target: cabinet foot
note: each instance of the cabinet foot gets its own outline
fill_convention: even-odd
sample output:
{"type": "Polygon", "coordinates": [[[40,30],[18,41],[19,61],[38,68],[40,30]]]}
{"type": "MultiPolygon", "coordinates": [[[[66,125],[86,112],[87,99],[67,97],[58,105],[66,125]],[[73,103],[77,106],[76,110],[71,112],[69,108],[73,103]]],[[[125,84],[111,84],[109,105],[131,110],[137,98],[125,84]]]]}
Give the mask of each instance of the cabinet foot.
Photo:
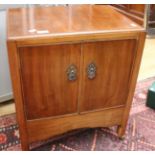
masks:
{"type": "Polygon", "coordinates": [[[27,143],[28,144],[23,143],[25,144],[21,144],[22,151],[29,151],[29,144],[27,143]]]}
{"type": "Polygon", "coordinates": [[[125,128],[123,128],[120,124],[117,129],[117,132],[119,139],[123,140],[125,137],[125,128]]]}

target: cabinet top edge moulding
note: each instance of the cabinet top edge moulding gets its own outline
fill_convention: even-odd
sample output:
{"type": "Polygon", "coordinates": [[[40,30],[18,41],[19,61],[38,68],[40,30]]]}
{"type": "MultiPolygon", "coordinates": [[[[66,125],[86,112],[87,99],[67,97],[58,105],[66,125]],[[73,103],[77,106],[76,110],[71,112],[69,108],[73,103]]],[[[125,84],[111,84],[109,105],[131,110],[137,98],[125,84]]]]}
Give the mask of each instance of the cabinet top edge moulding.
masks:
{"type": "Polygon", "coordinates": [[[106,40],[111,33],[113,39],[115,34],[117,38],[122,35],[121,34],[129,36],[136,36],[137,32],[146,30],[144,28],[128,18],[124,15],[120,13],[115,10],[109,5],[68,5],[66,6],[61,6],[35,7],[19,8],[9,9],[7,12],[7,26],[8,24],[7,31],[8,29],[7,36],[7,41],[16,41],[22,45],[27,45],[35,43],[42,43],[47,42],[48,39],[50,43],[54,42],[81,41],[87,39],[87,40],[103,39],[103,34],[106,40]]]}

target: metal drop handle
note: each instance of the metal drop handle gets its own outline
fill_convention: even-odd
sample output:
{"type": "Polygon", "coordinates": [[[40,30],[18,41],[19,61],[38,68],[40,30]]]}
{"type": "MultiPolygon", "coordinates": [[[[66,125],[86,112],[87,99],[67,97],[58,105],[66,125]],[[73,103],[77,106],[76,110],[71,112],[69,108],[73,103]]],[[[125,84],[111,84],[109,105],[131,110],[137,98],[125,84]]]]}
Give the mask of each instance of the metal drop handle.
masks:
{"type": "Polygon", "coordinates": [[[95,63],[90,63],[87,67],[87,75],[88,79],[92,80],[93,79],[96,77],[96,67],[95,63]]]}
{"type": "Polygon", "coordinates": [[[72,64],[72,65],[69,66],[67,70],[67,76],[69,81],[75,81],[77,78],[77,67],[76,66],[72,64]]]}

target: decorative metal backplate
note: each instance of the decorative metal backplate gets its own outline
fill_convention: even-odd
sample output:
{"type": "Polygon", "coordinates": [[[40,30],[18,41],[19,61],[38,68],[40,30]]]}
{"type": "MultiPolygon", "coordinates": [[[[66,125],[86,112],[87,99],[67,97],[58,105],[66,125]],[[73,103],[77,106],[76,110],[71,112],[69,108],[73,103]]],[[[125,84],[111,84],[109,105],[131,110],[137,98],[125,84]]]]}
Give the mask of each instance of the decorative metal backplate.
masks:
{"type": "Polygon", "coordinates": [[[77,67],[76,66],[72,64],[72,65],[69,66],[67,70],[67,74],[69,82],[70,81],[75,81],[77,78],[77,67]]]}
{"type": "Polygon", "coordinates": [[[87,68],[87,75],[89,79],[94,79],[96,76],[96,65],[94,63],[90,63],[87,68]]]}

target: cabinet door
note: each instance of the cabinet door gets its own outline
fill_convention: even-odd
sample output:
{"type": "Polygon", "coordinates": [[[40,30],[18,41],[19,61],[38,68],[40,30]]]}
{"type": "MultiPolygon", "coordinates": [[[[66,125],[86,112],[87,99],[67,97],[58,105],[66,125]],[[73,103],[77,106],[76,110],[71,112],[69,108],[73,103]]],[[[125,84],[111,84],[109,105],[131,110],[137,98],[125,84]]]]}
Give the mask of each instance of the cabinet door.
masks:
{"type": "Polygon", "coordinates": [[[85,111],[101,109],[119,106],[125,104],[128,92],[130,76],[135,53],[136,46],[136,41],[134,40],[122,40],[118,41],[107,41],[90,43],[86,43],[82,45],[83,63],[83,69],[82,85],[80,97],[81,97],[80,108],[81,112],[85,111]]]}
{"type": "Polygon", "coordinates": [[[33,119],[45,117],[61,115],[73,113],[77,113],[77,101],[79,74],[80,48],[81,50],[80,44],[70,45],[53,45],[49,46],[27,47],[23,47],[19,49],[19,54],[21,62],[21,76],[23,91],[23,96],[24,100],[27,119],[33,119]],[[70,75],[70,80],[69,78],[70,75]]]}

